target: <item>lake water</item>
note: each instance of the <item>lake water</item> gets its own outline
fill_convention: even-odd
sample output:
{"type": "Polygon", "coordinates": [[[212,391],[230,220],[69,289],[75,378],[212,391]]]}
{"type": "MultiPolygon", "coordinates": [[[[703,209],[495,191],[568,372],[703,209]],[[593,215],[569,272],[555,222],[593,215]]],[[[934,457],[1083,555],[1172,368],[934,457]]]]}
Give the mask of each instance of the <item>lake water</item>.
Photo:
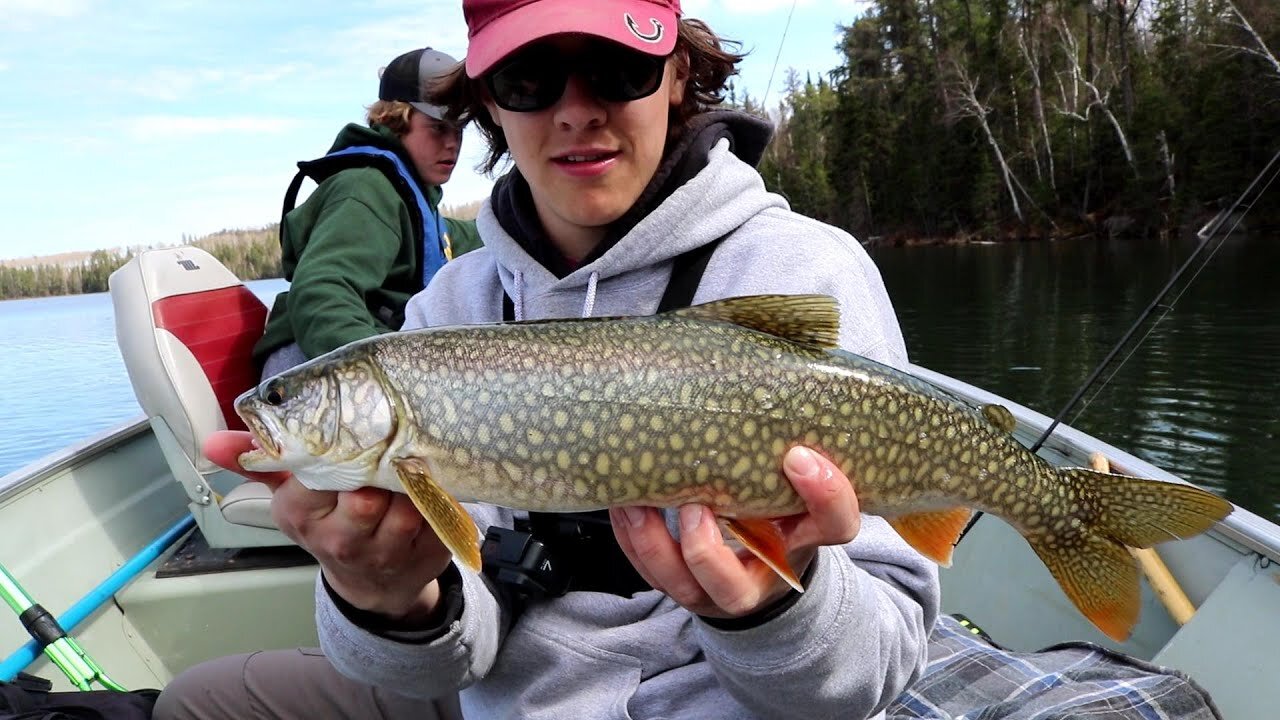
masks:
{"type": "MultiPolygon", "coordinates": [[[[899,315],[912,362],[990,390],[1053,418],[1194,249],[1194,242],[1089,241],[877,249],[873,251],[899,315]]],[[[1123,352],[1116,359],[1128,359],[1079,415],[1068,415],[1069,424],[1201,486],[1212,489],[1258,514],[1280,521],[1280,291],[1280,236],[1248,237],[1232,235],[1188,287],[1193,268],[1183,276],[1185,292],[1133,353],[1123,352]]]]}
{"type": "MultiPolygon", "coordinates": [[[[108,293],[0,301],[0,336],[5,340],[0,356],[0,408],[0,488],[5,484],[3,476],[36,460],[121,423],[142,416],[116,343],[113,311],[108,293]]],[[[282,279],[247,282],[248,287],[269,306],[275,295],[289,285],[282,279]]]]}
{"type": "MultiPolygon", "coordinates": [[[[1077,240],[1040,243],[873,249],[900,318],[913,362],[980,386],[1053,417],[1188,255],[1193,245],[1183,242],[1077,240]]],[[[1280,279],[1280,237],[1231,237],[1170,311],[1072,425],[1266,516],[1280,520],[1280,279]]],[[[0,302],[0,332],[7,342],[0,356],[0,387],[4,387],[4,412],[0,414],[0,475],[141,414],[116,347],[110,297],[105,294],[0,302]]],[[[265,302],[287,286],[281,279],[249,283],[265,302]]]]}

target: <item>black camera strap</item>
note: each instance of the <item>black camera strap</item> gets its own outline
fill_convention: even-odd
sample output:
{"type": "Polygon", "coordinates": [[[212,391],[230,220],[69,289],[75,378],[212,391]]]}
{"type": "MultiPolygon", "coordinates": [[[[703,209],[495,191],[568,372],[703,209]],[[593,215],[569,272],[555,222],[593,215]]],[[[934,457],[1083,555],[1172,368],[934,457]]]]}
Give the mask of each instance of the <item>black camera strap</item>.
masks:
{"type": "MultiPolygon", "coordinates": [[[[607,510],[579,513],[529,513],[527,521],[517,523],[515,533],[499,528],[491,528],[485,541],[491,542],[489,557],[500,558],[499,543],[511,550],[506,554],[521,555],[518,561],[513,557],[501,567],[494,568],[491,576],[527,594],[531,591],[555,595],[568,591],[596,591],[627,597],[650,588],[649,584],[638,574],[619,546],[613,533],[607,510]],[[541,557],[535,560],[528,556],[530,552],[539,552],[541,557]],[[543,568],[546,576],[538,578],[538,570],[543,568]]],[[[673,260],[670,278],[657,309],[659,313],[690,306],[711,257],[724,237],[683,253],[673,260]]],[[[509,295],[504,293],[502,318],[507,322],[514,321],[514,305],[509,295]]],[[[491,565],[486,558],[485,569],[489,573],[491,565]]]]}

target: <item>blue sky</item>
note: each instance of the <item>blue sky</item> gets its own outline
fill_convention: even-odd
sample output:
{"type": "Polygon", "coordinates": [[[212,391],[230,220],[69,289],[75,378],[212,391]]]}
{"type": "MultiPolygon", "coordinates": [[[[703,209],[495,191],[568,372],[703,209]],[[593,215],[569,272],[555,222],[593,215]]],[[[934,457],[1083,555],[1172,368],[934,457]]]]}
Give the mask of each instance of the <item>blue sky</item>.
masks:
{"type": "MultiPolygon", "coordinates": [[[[322,155],[343,123],[363,120],[363,108],[376,97],[378,68],[401,51],[428,44],[461,58],[466,48],[460,0],[371,0],[356,3],[333,0],[167,0],[159,2],[108,0],[0,0],[0,259],[103,248],[177,243],[183,234],[201,235],[225,228],[259,227],[274,221],[296,161],[322,155]]],[[[750,53],[738,82],[759,99],[765,92],[793,0],[685,0],[685,15],[705,19],[720,35],[741,41],[750,53]]],[[[769,95],[776,102],[787,68],[820,74],[837,65],[835,24],[851,22],[867,4],[862,0],[798,0],[769,95]]],[[[486,196],[492,180],[473,171],[482,144],[469,131],[460,164],[446,190],[446,203],[460,204],[486,196]]]]}

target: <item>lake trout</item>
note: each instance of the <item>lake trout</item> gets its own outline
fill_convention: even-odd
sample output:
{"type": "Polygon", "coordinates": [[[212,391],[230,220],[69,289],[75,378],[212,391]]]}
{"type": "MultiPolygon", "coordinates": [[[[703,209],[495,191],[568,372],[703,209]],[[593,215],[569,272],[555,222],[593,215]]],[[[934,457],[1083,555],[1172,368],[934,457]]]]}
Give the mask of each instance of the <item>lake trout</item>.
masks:
{"type": "Polygon", "coordinates": [[[921,379],[837,348],[839,309],[830,296],[737,297],[652,316],[506,323],[397,332],[357,341],[274,377],[237,399],[236,408],[261,446],[240,458],[248,470],[287,469],[312,489],[345,490],[371,485],[406,492],[461,565],[480,570],[479,531],[459,502],[473,501],[538,512],[590,511],[609,507],[705,504],[742,544],[801,591],[773,520],[806,510],[781,470],[782,457],[794,445],[809,446],[832,460],[853,482],[862,512],[884,516],[909,545],[945,567],[974,509],[999,516],[1023,534],[1079,610],[1107,635],[1122,641],[1136,623],[1139,605],[1138,571],[1126,545],[1140,548],[1201,533],[1232,511],[1232,504],[1198,488],[1076,468],[1054,468],[1013,439],[1015,419],[1004,406],[971,404],[921,379]]]}

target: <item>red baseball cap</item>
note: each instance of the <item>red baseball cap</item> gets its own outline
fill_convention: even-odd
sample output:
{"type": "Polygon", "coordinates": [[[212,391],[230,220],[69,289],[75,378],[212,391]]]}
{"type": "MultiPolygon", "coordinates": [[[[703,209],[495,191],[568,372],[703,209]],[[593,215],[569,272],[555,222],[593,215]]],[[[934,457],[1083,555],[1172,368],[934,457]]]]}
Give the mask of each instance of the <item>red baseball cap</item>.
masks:
{"type": "Polygon", "coordinates": [[[651,55],[665,56],[674,51],[677,34],[677,23],[681,13],[680,0],[463,0],[463,12],[468,28],[469,45],[466,56],[466,71],[470,78],[480,77],[508,55],[533,41],[556,34],[579,33],[600,37],[651,55]]]}

